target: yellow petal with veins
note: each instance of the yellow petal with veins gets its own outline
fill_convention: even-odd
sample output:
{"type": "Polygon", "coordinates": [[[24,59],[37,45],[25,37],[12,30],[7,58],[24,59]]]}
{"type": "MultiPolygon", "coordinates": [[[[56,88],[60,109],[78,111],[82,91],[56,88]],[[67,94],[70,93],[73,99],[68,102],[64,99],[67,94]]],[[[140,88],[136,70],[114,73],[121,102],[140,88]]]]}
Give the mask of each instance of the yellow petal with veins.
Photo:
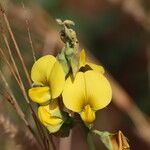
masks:
{"type": "Polygon", "coordinates": [[[87,97],[88,103],[94,110],[98,110],[103,108],[107,106],[110,102],[112,97],[112,92],[111,87],[108,81],[104,75],[98,72],[92,71],[93,70],[85,72],[85,81],[87,97]]]}
{"type": "Polygon", "coordinates": [[[45,103],[51,99],[50,91],[49,87],[34,87],[30,89],[29,88],[28,94],[32,101],[36,102],[37,103],[41,104],[45,103]]]}
{"type": "Polygon", "coordinates": [[[44,56],[38,59],[34,64],[31,71],[31,77],[34,83],[38,85],[48,85],[49,81],[48,82],[50,74],[56,61],[56,58],[54,56],[50,55],[45,55],[47,56],[44,56]]]}
{"type": "Polygon", "coordinates": [[[54,99],[58,97],[61,93],[64,87],[65,81],[65,75],[63,69],[61,65],[57,60],[54,65],[52,71],[51,69],[51,73],[48,80],[49,80],[50,91],[51,93],[52,99],[54,99]]]}
{"type": "Polygon", "coordinates": [[[89,104],[92,109],[96,111],[105,107],[110,103],[112,96],[112,91],[109,83],[103,74],[100,73],[92,70],[84,72],[79,72],[77,73],[75,78],[73,82],[70,77],[66,80],[66,82],[63,93],[62,92],[63,97],[63,101],[66,107],[71,110],[75,112],[81,112],[84,108],[85,106],[89,104]]]}
{"type": "Polygon", "coordinates": [[[86,105],[83,110],[80,114],[81,117],[83,121],[89,124],[93,122],[95,119],[95,112],[91,109],[90,105],[86,105]]]}
{"type": "Polygon", "coordinates": [[[82,72],[78,72],[76,75],[74,80],[71,79],[71,77],[68,77],[66,81],[62,95],[63,95],[63,101],[65,106],[69,109],[75,112],[81,112],[85,103],[86,98],[84,97],[86,96],[85,92],[85,88],[84,77],[82,72]]]}

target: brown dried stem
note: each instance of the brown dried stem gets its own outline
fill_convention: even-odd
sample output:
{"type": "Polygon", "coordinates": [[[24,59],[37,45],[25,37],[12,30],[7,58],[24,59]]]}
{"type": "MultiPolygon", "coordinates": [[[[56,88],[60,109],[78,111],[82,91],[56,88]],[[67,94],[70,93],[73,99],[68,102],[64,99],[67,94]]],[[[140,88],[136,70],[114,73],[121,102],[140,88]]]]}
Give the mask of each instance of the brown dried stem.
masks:
{"type": "Polygon", "coordinates": [[[36,60],[35,50],[34,49],[32,40],[29,26],[29,22],[26,18],[27,33],[28,32],[29,41],[31,48],[33,59],[35,63],[36,60]]]}
{"type": "MultiPolygon", "coordinates": [[[[41,142],[37,139],[36,138],[35,132],[33,130],[29,123],[26,119],[24,114],[20,106],[18,105],[17,100],[16,100],[14,95],[8,84],[8,83],[3,74],[0,69],[0,75],[1,81],[3,81],[5,88],[5,93],[0,92],[2,93],[0,93],[3,97],[3,98],[9,102],[15,110],[16,111],[18,115],[24,123],[29,130],[33,135],[34,137],[37,141],[37,143],[41,144],[40,143],[41,142]]],[[[41,145],[39,146],[43,147],[41,145]]]]}
{"type": "MultiPolygon", "coordinates": [[[[36,60],[35,50],[34,49],[32,40],[31,35],[29,24],[29,20],[27,18],[25,19],[27,31],[28,33],[29,41],[31,48],[33,59],[35,63],[36,60]]],[[[23,2],[22,1],[22,6],[25,11],[25,6],[23,2]]]]}
{"type": "Polygon", "coordinates": [[[8,60],[7,59],[7,58],[2,49],[0,47],[0,54],[2,55],[0,55],[3,60],[6,64],[10,70],[18,84],[20,87],[20,83],[18,78],[14,70],[13,71],[13,66],[12,68],[8,60]]]}
{"type": "MultiPolygon", "coordinates": [[[[2,58],[4,61],[8,66],[11,72],[15,78],[22,93],[26,100],[27,104],[28,104],[30,109],[32,113],[31,113],[32,115],[38,130],[40,136],[44,144],[46,138],[44,133],[43,128],[36,115],[32,107],[29,102],[28,98],[26,94],[26,92],[23,85],[22,80],[19,80],[17,76],[16,75],[16,74],[12,68],[12,65],[11,67],[10,63],[7,58],[2,49],[0,47],[0,50],[2,58]]],[[[12,56],[11,54],[12,59],[14,59],[12,56]]]]}
{"type": "MultiPolygon", "coordinates": [[[[13,57],[12,52],[9,45],[7,38],[4,32],[2,32],[2,35],[8,50],[9,54],[10,57],[13,64],[13,66],[14,70],[12,68],[10,64],[7,59],[7,58],[1,48],[0,50],[1,52],[4,60],[9,67],[15,78],[17,82],[24,97],[27,103],[28,104],[31,111],[31,113],[35,122],[37,126],[38,132],[40,133],[42,141],[43,141],[44,144],[44,142],[43,138],[44,134],[43,128],[42,128],[40,123],[31,105],[27,95],[26,92],[25,88],[21,79],[21,77],[18,70],[17,66],[13,57]],[[13,71],[15,70],[15,72],[13,71]]],[[[9,29],[7,29],[11,32],[13,31],[10,30],[12,29],[8,27],[10,26],[7,26],[9,29]]],[[[14,37],[12,37],[13,39],[13,43],[15,39],[14,38],[14,37]]],[[[19,52],[21,51],[17,48],[19,47],[16,47],[19,52]]],[[[5,15],[6,22],[7,21],[8,21],[6,17],[5,15]]],[[[6,23],[9,25],[8,22],[6,23]]],[[[11,36],[12,36],[14,35],[11,33],[12,34],[11,36]]],[[[14,44],[17,46],[15,43],[14,44]]],[[[20,54],[21,56],[21,53],[20,54]]]]}
{"type": "MultiPolygon", "coordinates": [[[[33,117],[36,123],[36,124],[38,131],[39,132],[42,139],[43,139],[44,133],[40,133],[44,131],[43,130],[41,126],[40,128],[41,125],[38,119],[37,118],[37,117],[33,109],[32,108],[31,104],[30,106],[30,101],[28,100],[28,96],[27,96],[25,88],[21,79],[21,77],[19,73],[18,69],[12,54],[12,50],[11,50],[9,45],[8,40],[4,32],[2,32],[2,35],[4,40],[9,53],[9,55],[13,64],[13,67],[16,73],[16,74],[14,72],[13,69],[11,69],[11,66],[6,57],[2,50],[1,50],[3,54],[3,56],[5,56],[5,62],[7,62],[7,65],[8,63],[10,69],[12,70],[13,75],[15,75],[15,78],[18,83],[18,84],[20,88],[20,91],[21,89],[23,95],[31,110],[32,114],[33,117]],[[19,78],[16,78],[16,75],[17,73],[17,77],[19,78]]],[[[42,140],[43,142],[45,141],[43,140],[42,140]]]]}
{"type": "Polygon", "coordinates": [[[9,138],[15,142],[15,144],[21,146],[22,149],[25,150],[33,150],[31,149],[41,150],[38,144],[35,140],[31,133],[27,131],[24,131],[20,130],[20,128],[11,122],[7,117],[2,114],[0,114],[0,133],[5,135],[9,138]]]}
{"type": "Polygon", "coordinates": [[[23,67],[23,69],[25,73],[29,86],[31,87],[32,85],[29,75],[29,74],[26,67],[25,63],[23,59],[19,48],[13,33],[11,27],[10,28],[10,23],[9,22],[6,14],[2,7],[0,5],[1,9],[1,13],[5,23],[6,23],[7,28],[10,34],[10,35],[15,47],[15,49],[18,55],[20,60],[23,67]]]}

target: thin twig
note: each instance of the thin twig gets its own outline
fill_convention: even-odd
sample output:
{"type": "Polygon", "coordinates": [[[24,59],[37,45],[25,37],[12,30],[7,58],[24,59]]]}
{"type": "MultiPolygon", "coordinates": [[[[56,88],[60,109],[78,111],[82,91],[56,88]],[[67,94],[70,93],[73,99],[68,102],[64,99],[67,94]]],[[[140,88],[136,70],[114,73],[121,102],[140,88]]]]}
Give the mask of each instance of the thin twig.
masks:
{"type": "Polygon", "coordinates": [[[49,146],[45,145],[45,143],[46,137],[44,133],[44,130],[37,117],[37,115],[36,117],[33,113],[33,115],[37,129],[40,135],[40,137],[43,143],[44,149],[47,150],[47,147],[49,146]]]}
{"type": "MultiPolygon", "coordinates": [[[[34,62],[36,61],[36,57],[34,48],[32,40],[31,35],[29,24],[29,20],[26,18],[25,20],[28,34],[29,41],[31,48],[33,58],[34,62]]],[[[25,7],[23,2],[22,1],[22,6],[25,11],[25,7]]]]}
{"type": "Polygon", "coordinates": [[[19,48],[13,33],[11,28],[10,25],[10,24],[8,20],[7,16],[5,12],[2,8],[2,5],[1,7],[0,5],[1,9],[2,16],[6,24],[8,30],[10,34],[12,40],[14,44],[15,48],[20,60],[23,67],[23,69],[25,73],[29,86],[31,87],[32,84],[30,79],[29,74],[27,70],[26,66],[23,59],[19,48]]]}
{"type": "MultiPolygon", "coordinates": [[[[13,64],[13,66],[17,75],[18,79],[17,79],[20,89],[21,90],[23,95],[25,98],[25,99],[29,106],[31,110],[32,113],[32,117],[34,114],[34,117],[33,117],[35,121],[36,122],[39,120],[37,119],[35,120],[36,116],[33,109],[32,108],[31,104],[30,106],[30,101],[28,99],[28,97],[27,97],[25,88],[21,79],[21,77],[18,70],[17,66],[13,57],[12,52],[9,45],[8,40],[4,32],[2,32],[2,35],[8,50],[9,54],[10,57],[13,64]]],[[[5,56],[5,60],[7,63],[8,64],[9,64],[9,68],[13,71],[11,72],[14,72],[13,69],[11,69],[11,66],[8,61],[7,60],[6,56],[4,54],[2,50],[1,49],[3,56],[5,56]]],[[[40,128],[38,126],[40,126],[40,125],[37,126],[38,131],[39,133],[43,131],[38,129],[40,128]]],[[[39,124],[41,123],[36,123],[36,126],[38,124],[39,124]]],[[[41,133],[40,135],[42,135],[41,133]]]]}
{"type": "MultiPolygon", "coordinates": [[[[11,72],[15,78],[20,88],[20,90],[21,90],[23,95],[25,96],[26,92],[21,88],[23,88],[15,73],[7,59],[2,49],[0,48],[1,55],[4,61],[8,66],[11,72]]],[[[38,123],[38,126],[41,126],[39,120],[38,120],[36,115],[30,104],[28,103],[30,107],[28,108],[30,108],[32,113],[31,113],[36,124],[37,125],[38,123]]],[[[44,131],[40,129],[39,131],[39,127],[37,127],[38,131],[40,134],[41,135],[40,131],[41,132],[42,132],[44,131]]],[[[42,136],[41,138],[43,139],[42,136]]],[[[26,97],[27,99],[27,96],[26,97]]]]}
{"type": "Polygon", "coordinates": [[[19,144],[22,148],[24,150],[34,149],[38,150],[42,150],[39,146],[30,132],[21,130],[18,126],[11,122],[7,117],[2,114],[0,114],[0,131],[1,135],[2,133],[6,135],[12,140],[18,145],[19,144]]]}
{"type": "Polygon", "coordinates": [[[49,148],[50,146],[52,150],[56,150],[57,149],[55,143],[54,143],[52,135],[50,134],[48,130],[47,129],[48,142],[49,148]]]}
{"type": "Polygon", "coordinates": [[[13,75],[19,86],[21,86],[18,78],[16,74],[10,64],[9,61],[8,61],[6,56],[1,48],[0,47],[0,52],[1,56],[0,54],[1,57],[4,61],[10,70],[10,71],[13,75]]]}
{"type": "MultiPolygon", "coordinates": [[[[7,58],[2,49],[0,47],[0,52],[2,57],[4,61],[8,66],[10,70],[14,76],[17,82],[24,97],[27,103],[31,108],[32,106],[31,107],[30,102],[27,96],[26,91],[24,87],[23,83],[19,74],[17,74],[17,77],[15,73],[16,72],[18,72],[17,69],[18,70],[16,67],[17,70],[16,69],[15,72],[14,71],[11,66],[8,60],[7,59],[7,58]],[[19,76],[19,80],[18,78],[19,76]]],[[[12,55],[11,54],[11,59],[14,59],[12,55]]]]}
{"type": "MultiPolygon", "coordinates": [[[[23,59],[19,48],[14,36],[11,28],[6,14],[5,15],[5,11],[2,11],[2,15],[7,26],[7,27],[12,39],[15,46],[15,48],[22,64],[23,68],[27,78],[28,82],[31,88],[31,81],[26,67],[23,59]]],[[[28,101],[28,96],[27,96],[25,88],[22,82],[22,80],[20,80],[21,86],[21,90],[24,97],[29,106],[32,113],[33,118],[36,123],[36,126],[38,123],[38,126],[42,126],[41,125],[38,119],[35,120],[35,116],[37,119],[37,117],[31,105],[29,99],[28,101]]],[[[40,132],[43,132],[43,130],[37,130],[40,132]]],[[[38,127],[36,128],[38,129],[38,127]]]]}
{"type": "Polygon", "coordinates": [[[34,62],[36,61],[36,57],[35,52],[33,45],[33,44],[30,31],[29,24],[28,20],[26,18],[26,23],[28,35],[31,48],[33,58],[34,62]]]}
{"type": "MultiPolygon", "coordinates": [[[[32,128],[29,123],[25,118],[25,116],[22,110],[18,104],[16,99],[15,98],[15,97],[8,84],[8,83],[3,74],[0,69],[0,74],[1,82],[2,80],[5,86],[6,91],[8,96],[4,96],[9,103],[10,101],[10,103],[16,111],[19,116],[29,130],[33,135],[35,139],[36,138],[35,134],[32,128]]],[[[39,141],[37,143],[41,144],[39,142],[39,141]]]]}
{"type": "Polygon", "coordinates": [[[25,116],[22,110],[18,104],[8,84],[8,83],[5,78],[2,72],[1,71],[0,69],[0,77],[2,82],[4,83],[6,91],[8,91],[8,93],[6,93],[10,96],[6,98],[10,100],[8,101],[11,101],[11,103],[17,112],[18,114],[24,122],[25,124],[26,125],[30,127],[31,128],[28,122],[25,118],[25,116]]]}
{"type": "Polygon", "coordinates": [[[23,90],[23,85],[20,74],[19,75],[19,71],[16,64],[11,50],[9,45],[8,40],[4,31],[2,29],[2,36],[6,45],[6,46],[8,50],[9,55],[12,62],[12,64],[16,73],[19,80],[20,84],[22,87],[23,90]]]}

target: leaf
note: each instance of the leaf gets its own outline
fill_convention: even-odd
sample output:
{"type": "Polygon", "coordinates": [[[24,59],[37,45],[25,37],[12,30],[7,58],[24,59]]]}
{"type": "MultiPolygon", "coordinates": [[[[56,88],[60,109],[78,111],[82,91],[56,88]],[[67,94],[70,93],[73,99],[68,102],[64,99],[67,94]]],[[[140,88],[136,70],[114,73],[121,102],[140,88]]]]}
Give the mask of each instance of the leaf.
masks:
{"type": "Polygon", "coordinates": [[[70,68],[70,67],[65,56],[65,54],[63,50],[62,51],[61,53],[57,55],[57,59],[62,66],[65,73],[66,76],[69,72],[70,68]]]}
{"type": "Polygon", "coordinates": [[[107,148],[109,150],[130,150],[130,147],[127,141],[127,139],[120,130],[119,132],[118,130],[118,132],[114,134],[104,131],[104,132],[96,130],[92,131],[100,137],[100,139],[107,148]]]}

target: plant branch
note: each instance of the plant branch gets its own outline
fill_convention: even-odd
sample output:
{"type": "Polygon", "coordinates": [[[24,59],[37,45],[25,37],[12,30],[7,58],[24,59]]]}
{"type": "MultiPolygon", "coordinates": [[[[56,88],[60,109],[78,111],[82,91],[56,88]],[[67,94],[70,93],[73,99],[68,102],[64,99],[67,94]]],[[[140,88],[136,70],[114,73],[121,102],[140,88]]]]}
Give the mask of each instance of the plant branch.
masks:
{"type": "Polygon", "coordinates": [[[1,82],[2,80],[5,86],[6,91],[6,95],[3,93],[0,94],[4,97],[4,99],[8,101],[16,111],[18,115],[24,123],[29,130],[33,135],[34,138],[39,142],[36,142],[40,144],[40,143],[36,137],[35,133],[29,123],[26,119],[24,114],[22,110],[18,104],[16,98],[15,100],[15,95],[14,97],[13,93],[10,88],[7,81],[6,80],[4,76],[0,70],[0,74],[1,82]]]}
{"type": "Polygon", "coordinates": [[[35,140],[32,134],[31,133],[31,132],[20,130],[20,128],[11,122],[7,117],[2,114],[0,114],[0,131],[1,135],[2,133],[8,137],[15,142],[16,146],[17,145],[19,144],[23,150],[29,150],[31,149],[42,150],[38,144],[35,140]]]}
{"type": "Polygon", "coordinates": [[[29,86],[31,87],[32,84],[30,79],[29,74],[26,67],[25,63],[23,59],[19,48],[13,33],[11,28],[10,25],[9,21],[5,12],[2,7],[3,6],[0,6],[1,8],[1,13],[4,20],[6,24],[8,30],[10,34],[12,40],[14,44],[15,48],[20,60],[23,67],[23,69],[25,73],[29,86]]]}

